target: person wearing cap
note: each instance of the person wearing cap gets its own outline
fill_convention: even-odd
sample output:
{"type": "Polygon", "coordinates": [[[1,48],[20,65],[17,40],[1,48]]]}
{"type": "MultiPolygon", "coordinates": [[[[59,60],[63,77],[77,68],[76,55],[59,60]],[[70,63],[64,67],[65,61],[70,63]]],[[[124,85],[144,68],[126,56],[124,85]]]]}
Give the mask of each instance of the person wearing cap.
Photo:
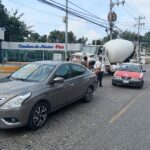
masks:
{"type": "Polygon", "coordinates": [[[105,66],[102,60],[102,57],[99,57],[97,61],[95,62],[94,66],[95,72],[97,76],[98,84],[99,87],[103,87],[102,83],[103,75],[105,71],[105,66]]]}

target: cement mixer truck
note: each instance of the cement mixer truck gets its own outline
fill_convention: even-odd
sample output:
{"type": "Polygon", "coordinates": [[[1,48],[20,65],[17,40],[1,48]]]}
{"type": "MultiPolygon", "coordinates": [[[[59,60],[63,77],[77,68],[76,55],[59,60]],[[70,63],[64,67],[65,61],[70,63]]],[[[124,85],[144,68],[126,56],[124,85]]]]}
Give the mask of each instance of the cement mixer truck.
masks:
{"type": "Polygon", "coordinates": [[[121,39],[114,39],[116,40],[112,40],[107,42],[103,45],[103,55],[105,60],[106,70],[109,72],[115,72],[116,69],[118,64],[122,63],[123,62],[129,62],[132,57],[133,57],[135,52],[135,48],[134,44],[130,41],[121,39]]]}
{"type": "Polygon", "coordinates": [[[98,56],[102,56],[104,62],[106,67],[106,70],[109,72],[115,72],[116,69],[118,64],[124,62],[129,62],[130,60],[133,56],[135,52],[135,48],[134,44],[130,41],[122,39],[114,39],[116,40],[111,40],[107,42],[103,45],[98,46],[96,45],[87,45],[83,46],[83,48],[80,52],[72,54],[71,57],[79,56],[77,57],[81,59],[79,60],[82,60],[83,56],[87,56],[89,61],[95,62],[98,58],[98,56]]]}

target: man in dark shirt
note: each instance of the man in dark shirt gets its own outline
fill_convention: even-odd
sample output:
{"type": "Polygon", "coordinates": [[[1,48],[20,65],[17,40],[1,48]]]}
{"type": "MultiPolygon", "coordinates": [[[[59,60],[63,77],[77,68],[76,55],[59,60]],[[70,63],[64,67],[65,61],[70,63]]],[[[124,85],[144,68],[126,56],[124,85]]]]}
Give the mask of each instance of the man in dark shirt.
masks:
{"type": "Polygon", "coordinates": [[[88,67],[88,60],[87,56],[84,56],[83,59],[83,61],[81,61],[81,64],[86,67],[88,67]]]}

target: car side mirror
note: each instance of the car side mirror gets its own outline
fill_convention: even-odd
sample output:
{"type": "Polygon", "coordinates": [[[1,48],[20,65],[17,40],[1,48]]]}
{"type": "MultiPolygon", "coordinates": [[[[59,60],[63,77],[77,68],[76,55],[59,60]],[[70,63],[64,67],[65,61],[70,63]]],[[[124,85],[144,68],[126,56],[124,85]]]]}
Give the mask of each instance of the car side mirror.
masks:
{"type": "Polygon", "coordinates": [[[60,77],[56,77],[49,83],[53,84],[58,83],[63,83],[64,82],[64,78],[60,77]]]}

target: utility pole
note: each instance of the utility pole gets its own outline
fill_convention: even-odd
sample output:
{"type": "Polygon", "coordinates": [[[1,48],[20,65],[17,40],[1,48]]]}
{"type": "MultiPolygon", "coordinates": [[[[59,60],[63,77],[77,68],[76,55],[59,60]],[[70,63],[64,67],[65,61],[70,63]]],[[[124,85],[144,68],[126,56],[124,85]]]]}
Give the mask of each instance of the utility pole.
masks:
{"type": "Polygon", "coordinates": [[[134,19],[139,20],[137,21],[138,23],[133,26],[137,26],[138,28],[138,34],[137,32],[138,36],[138,44],[137,57],[137,61],[140,62],[140,27],[145,25],[145,24],[140,22],[142,21],[140,20],[145,19],[145,17],[138,16],[140,17],[134,19]]]}
{"type": "Polygon", "coordinates": [[[110,27],[110,40],[112,40],[112,32],[113,28],[112,15],[111,16],[112,12],[113,5],[112,0],[110,0],[110,10],[109,15],[110,13],[110,19],[109,23],[110,27]]]}
{"type": "Polygon", "coordinates": [[[65,61],[67,57],[68,47],[68,0],[66,0],[66,10],[65,23],[66,26],[64,27],[66,27],[65,32],[65,61]]]}
{"type": "Polygon", "coordinates": [[[121,4],[124,5],[125,1],[126,0],[122,0],[121,2],[118,0],[116,2],[112,2],[112,0],[110,0],[110,10],[108,15],[108,19],[110,28],[110,40],[112,40],[112,35],[113,27],[114,23],[113,22],[117,20],[117,16],[116,13],[113,12],[113,8],[115,5],[118,6],[121,4]]]}

